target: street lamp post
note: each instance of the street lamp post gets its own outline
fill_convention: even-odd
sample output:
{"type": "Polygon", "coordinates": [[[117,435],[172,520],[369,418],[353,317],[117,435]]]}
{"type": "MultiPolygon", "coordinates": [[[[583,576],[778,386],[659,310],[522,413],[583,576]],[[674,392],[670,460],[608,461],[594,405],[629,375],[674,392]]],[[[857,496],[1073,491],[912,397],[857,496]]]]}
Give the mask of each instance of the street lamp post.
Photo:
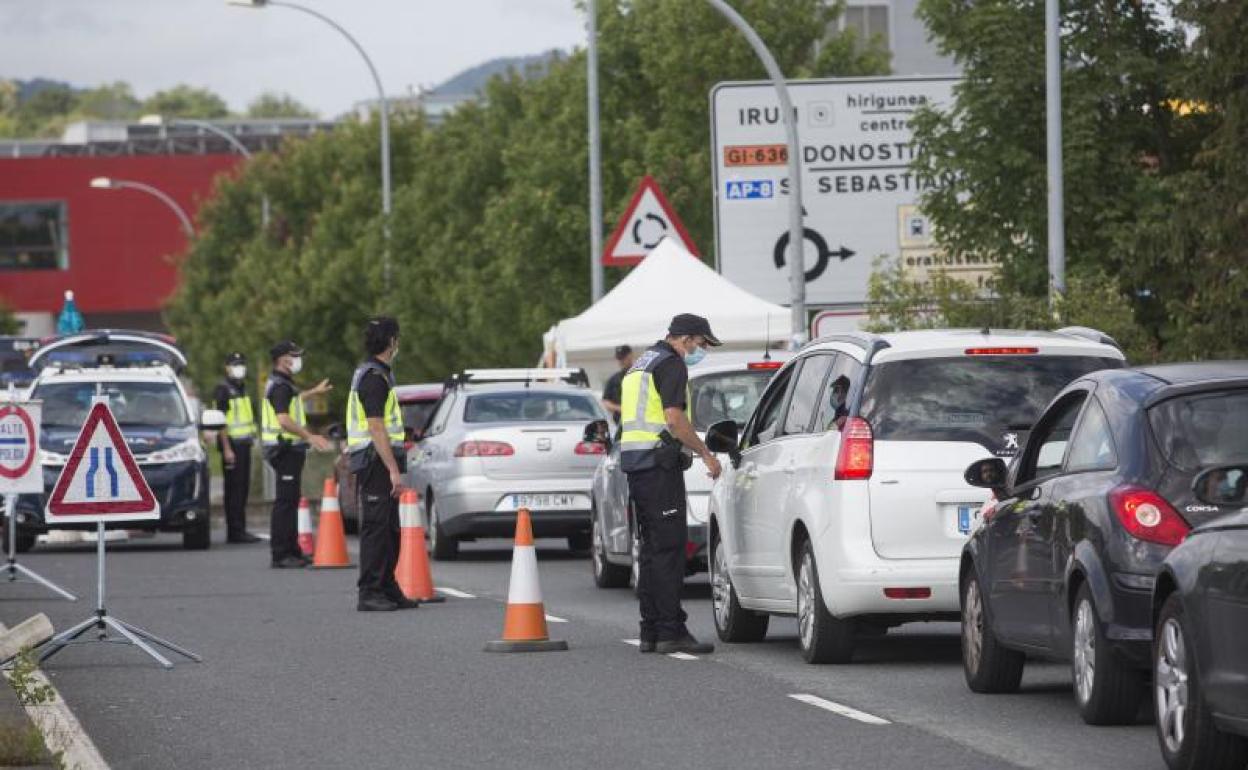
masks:
{"type": "Polygon", "coordinates": [[[1060,0],[1046,0],[1045,7],[1046,32],[1045,39],[1046,69],[1046,109],[1048,212],[1047,238],[1048,242],[1049,293],[1050,308],[1056,310],[1057,301],[1066,291],[1065,268],[1062,129],[1061,104],[1060,0]]]}
{"type": "Polygon", "coordinates": [[[339,32],[356,50],[364,60],[377,89],[380,109],[382,206],[387,247],[383,254],[383,274],[388,284],[390,270],[388,244],[389,236],[389,220],[391,209],[390,150],[388,112],[388,103],[383,86],[376,68],[367,53],[355,38],[343,27],[329,17],[309,7],[282,0],[226,0],[227,4],[258,9],[268,6],[284,7],[301,12],[319,19],[339,32]]]}
{"type": "MultiPolygon", "coordinates": [[[[139,121],[140,125],[159,126],[191,126],[204,130],[220,137],[232,146],[243,156],[249,160],[253,158],[252,152],[234,135],[220,127],[208,121],[188,118],[179,118],[166,121],[161,115],[149,114],[141,117],[139,121]]],[[[267,195],[262,195],[262,227],[267,228],[270,218],[270,204],[267,195]]]]}
{"type": "Polygon", "coordinates": [[[188,239],[193,238],[195,234],[191,219],[185,210],[172,198],[162,191],[150,185],[138,181],[116,179],[107,177],[95,177],[90,182],[90,187],[98,189],[134,189],[148,194],[160,200],[177,216],[188,239]]]}
{"type": "Polygon", "coordinates": [[[804,250],[804,236],[800,148],[794,110],[785,79],[774,57],[758,34],[738,12],[722,0],[708,0],[712,6],[731,22],[746,38],[762,63],[776,91],[784,121],[788,149],[789,203],[789,244],[788,265],[790,273],[790,292],[792,333],[791,340],[794,347],[798,347],[805,341],[807,334],[804,250]]]}

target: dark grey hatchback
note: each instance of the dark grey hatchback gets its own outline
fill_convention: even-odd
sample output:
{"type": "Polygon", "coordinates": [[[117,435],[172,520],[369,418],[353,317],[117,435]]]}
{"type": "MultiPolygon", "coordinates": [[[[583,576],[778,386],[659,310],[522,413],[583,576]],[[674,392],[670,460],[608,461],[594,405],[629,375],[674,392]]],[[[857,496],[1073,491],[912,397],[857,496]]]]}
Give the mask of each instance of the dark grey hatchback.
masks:
{"type": "Polygon", "coordinates": [[[964,549],[960,574],[963,658],[967,684],[976,692],[1016,691],[1027,655],[1071,661],[1077,705],[1089,725],[1133,722],[1147,697],[1152,635],[1152,593],[1163,559],[1195,527],[1219,515],[1219,510],[1193,497],[1192,484],[1202,469],[1248,459],[1248,362],[1212,362],[1099,371],[1078,379],[1060,393],[1035,424],[1022,451],[1008,469],[999,457],[979,461],[967,469],[967,483],[993,489],[994,497],[964,549]]]}

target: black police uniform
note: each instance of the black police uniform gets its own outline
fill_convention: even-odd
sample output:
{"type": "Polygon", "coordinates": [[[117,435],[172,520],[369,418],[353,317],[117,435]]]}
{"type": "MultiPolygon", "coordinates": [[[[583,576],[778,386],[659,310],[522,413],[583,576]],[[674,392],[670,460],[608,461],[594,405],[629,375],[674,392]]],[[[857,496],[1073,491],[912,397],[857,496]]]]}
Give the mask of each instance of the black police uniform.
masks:
{"type": "MultiPolygon", "coordinates": [[[[668,641],[680,639],[688,634],[685,624],[687,617],[679,601],[686,570],[686,545],[688,538],[686,517],[687,501],[684,474],[680,466],[666,467],[652,463],[627,473],[629,491],[636,514],[640,541],[638,595],[641,615],[640,636],[643,641],[668,641]]],[[[688,370],[681,355],[664,340],[647,350],[665,356],[651,371],[652,383],[657,390],[664,409],[677,408],[684,410],[687,406],[688,370]]],[[[642,355],[635,366],[644,366],[649,356],[642,355]]]]}
{"type": "MultiPolygon", "coordinates": [[[[250,486],[253,438],[229,438],[235,459],[232,465],[226,462],[224,451],[226,429],[219,433],[217,442],[222,461],[224,494],[224,506],[227,529],[227,540],[237,540],[246,536],[246,510],[250,486]]],[[[227,377],[216,386],[214,393],[215,406],[224,413],[228,413],[231,399],[246,397],[246,383],[227,377]]]]}
{"type": "MultiPolygon", "coordinates": [[[[400,524],[397,498],[393,495],[388,470],[371,446],[365,450],[370,458],[367,464],[356,476],[360,507],[362,514],[360,540],[360,574],[357,585],[360,600],[382,598],[401,603],[405,598],[395,578],[395,571],[399,556],[400,524]]],[[[366,418],[384,418],[386,403],[392,387],[390,366],[374,358],[369,361],[378,367],[365,372],[359,382],[358,393],[366,418]]],[[[395,459],[401,473],[406,469],[403,451],[395,451],[395,459]]]]}
{"type": "MultiPolygon", "coordinates": [[[[619,369],[606,380],[602,396],[603,400],[612,402],[618,405],[621,403],[622,395],[622,381],[627,372],[625,369],[619,369]]],[[[619,425],[621,421],[621,414],[617,411],[612,414],[612,418],[615,424],[619,425]]]]}
{"type": "MultiPolygon", "coordinates": [[[[272,558],[275,563],[290,557],[302,559],[302,553],[298,545],[297,518],[298,503],[301,496],[301,477],[307,454],[308,445],[280,440],[276,447],[266,447],[265,457],[276,473],[276,492],[271,515],[270,543],[272,558]]],[[[266,397],[277,415],[290,414],[292,401],[300,397],[294,382],[285,374],[275,369],[271,374],[273,385],[268,391],[266,397]]]]}

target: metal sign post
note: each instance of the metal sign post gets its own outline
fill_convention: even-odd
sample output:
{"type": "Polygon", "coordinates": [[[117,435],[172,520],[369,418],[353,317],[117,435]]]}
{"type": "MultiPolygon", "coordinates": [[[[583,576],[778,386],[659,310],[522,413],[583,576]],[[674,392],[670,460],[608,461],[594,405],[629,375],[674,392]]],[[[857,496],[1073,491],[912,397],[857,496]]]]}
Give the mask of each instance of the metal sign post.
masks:
{"type": "Polygon", "coordinates": [[[106,523],[160,518],[159,505],[138,467],[104,398],[98,395],[49,499],[45,519],[51,522],[95,522],[97,535],[97,600],[95,614],[36,648],[41,661],[49,658],[90,630],[95,628],[96,636],[84,642],[133,644],[168,670],[173,664],[155,649],[154,644],[199,663],[199,656],[107,613],[105,605],[106,523]],[[109,638],[109,629],[115,631],[122,638],[109,638]]]}
{"type": "Polygon", "coordinates": [[[9,583],[24,578],[39,584],[70,601],[77,600],[74,595],[30,569],[16,562],[16,540],[17,520],[16,509],[17,495],[24,493],[40,494],[44,491],[42,465],[39,461],[39,432],[41,420],[41,401],[18,402],[15,389],[10,386],[7,396],[7,402],[0,406],[0,492],[4,495],[7,520],[7,562],[3,567],[3,574],[7,574],[9,583]]]}

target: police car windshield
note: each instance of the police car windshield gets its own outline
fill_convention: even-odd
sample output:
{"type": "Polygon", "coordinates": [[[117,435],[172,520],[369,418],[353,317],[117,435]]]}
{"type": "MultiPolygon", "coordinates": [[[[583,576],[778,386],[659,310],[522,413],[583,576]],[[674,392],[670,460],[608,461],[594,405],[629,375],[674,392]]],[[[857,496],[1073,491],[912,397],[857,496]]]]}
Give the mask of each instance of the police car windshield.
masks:
{"type": "Polygon", "coordinates": [[[1022,440],[1018,431],[1032,425],[1049,401],[1068,383],[1092,371],[1123,366],[1119,361],[1092,356],[974,356],[927,358],[889,362],[871,368],[859,413],[871,424],[876,440],[911,441],[956,441],[977,443],[999,454],[1013,454],[1022,440]]]}
{"type": "Polygon", "coordinates": [[[533,392],[507,392],[475,395],[469,397],[465,405],[464,418],[465,423],[511,422],[584,422],[603,418],[603,414],[593,399],[584,395],[571,393],[533,392]]]}
{"type": "Polygon", "coordinates": [[[741,427],[747,421],[774,372],[769,370],[730,372],[691,377],[690,386],[692,401],[692,422],[697,431],[704,432],[717,422],[733,419],[741,427]]]}
{"type": "Polygon", "coordinates": [[[191,423],[180,394],[174,384],[157,382],[79,382],[74,383],[41,383],[35,387],[33,398],[42,400],[42,427],[47,428],[80,428],[85,421],[98,387],[103,395],[107,396],[109,406],[121,427],[185,427],[191,423]]]}

